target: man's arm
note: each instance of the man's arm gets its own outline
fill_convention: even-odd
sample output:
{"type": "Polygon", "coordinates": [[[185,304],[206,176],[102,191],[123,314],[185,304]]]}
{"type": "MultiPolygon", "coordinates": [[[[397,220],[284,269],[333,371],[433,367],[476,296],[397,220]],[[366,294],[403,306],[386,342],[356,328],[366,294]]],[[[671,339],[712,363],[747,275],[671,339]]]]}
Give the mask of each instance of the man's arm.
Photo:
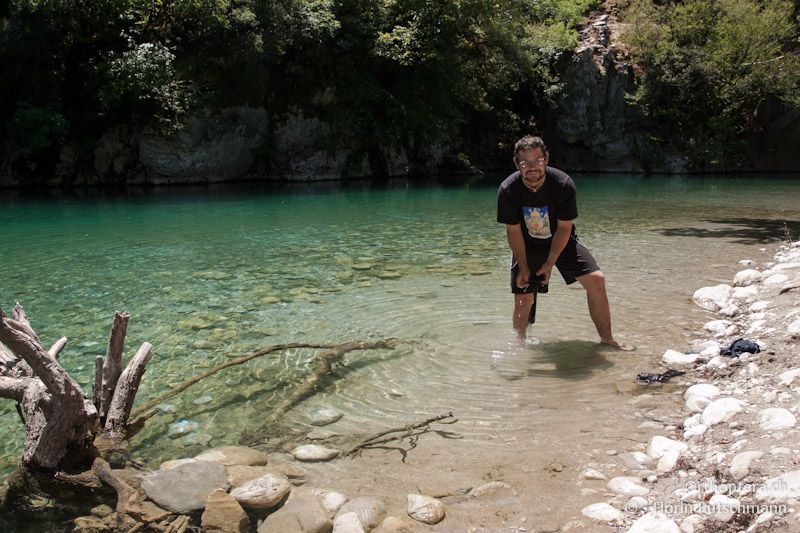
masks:
{"type": "Polygon", "coordinates": [[[557,220],[557,227],[552,239],[547,261],[539,269],[535,275],[545,275],[544,283],[549,282],[553,267],[564,249],[569,240],[573,225],[572,221],[557,220]]]}
{"type": "Polygon", "coordinates": [[[521,288],[526,287],[529,283],[530,272],[528,265],[525,244],[521,224],[507,224],[506,228],[508,244],[519,266],[519,269],[516,278],[516,285],[521,288]]]}

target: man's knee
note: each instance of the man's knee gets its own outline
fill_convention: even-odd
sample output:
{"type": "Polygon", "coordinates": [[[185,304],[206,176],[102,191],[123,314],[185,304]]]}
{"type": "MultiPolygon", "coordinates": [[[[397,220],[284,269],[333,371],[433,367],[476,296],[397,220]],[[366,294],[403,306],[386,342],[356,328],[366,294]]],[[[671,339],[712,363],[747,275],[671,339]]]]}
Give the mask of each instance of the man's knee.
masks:
{"type": "Polygon", "coordinates": [[[596,290],[600,290],[605,288],[605,276],[603,272],[598,270],[576,278],[587,291],[596,290]]]}
{"type": "Polygon", "coordinates": [[[527,293],[523,294],[515,294],[515,307],[523,307],[531,305],[533,301],[534,295],[533,293],[527,293]]]}

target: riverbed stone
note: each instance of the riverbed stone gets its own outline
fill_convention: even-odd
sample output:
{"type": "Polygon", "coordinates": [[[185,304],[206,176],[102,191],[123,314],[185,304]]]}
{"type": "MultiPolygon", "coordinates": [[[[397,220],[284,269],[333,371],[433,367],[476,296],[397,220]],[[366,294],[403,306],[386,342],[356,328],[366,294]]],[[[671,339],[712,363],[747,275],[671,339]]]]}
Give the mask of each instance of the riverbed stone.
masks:
{"type": "Polygon", "coordinates": [[[714,519],[721,522],[729,522],[740,508],[740,500],[723,494],[716,494],[712,496],[708,502],[709,507],[715,510],[713,515],[714,519]]]}
{"type": "Polygon", "coordinates": [[[317,498],[309,493],[290,498],[281,508],[267,516],[258,528],[258,533],[330,533],[332,529],[332,523],[327,513],[317,498]]]}
{"type": "Polygon", "coordinates": [[[767,408],[762,410],[758,413],[758,417],[760,428],[765,431],[769,431],[793,428],[796,424],[796,418],[791,412],[783,408],[767,408]]]}
{"type": "MultiPolygon", "coordinates": [[[[762,280],[762,283],[767,286],[772,285],[781,285],[789,280],[788,276],[782,273],[775,273],[768,276],[762,280]]],[[[769,274],[766,271],[765,274],[769,274]]]]}
{"type": "Polygon", "coordinates": [[[160,470],[170,470],[175,468],[184,464],[192,463],[198,460],[194,458],[184,458],[182,459],[169,460],[162,463],[159,467],[160,470]]]}
{"type": "Polygon", "coordinates": [[[733,398],[728,397],[715,400],[712,402],[703,410],[701,419],[703,424],[710,426],[728,421],[736,415],[744,410],[745,404],[743,401],[733,398]]]}
{"type": "Polygon", "coordinates": [[[624,514],[620,511],[607,503],[596,503],[584,507],[581,512],[584,516],[597,521],[619,524],[624,520],[624,514]]]}
{"type": "Polygon", "coordinates": [[[685,354],[668,348],[662,356],[664,363],[671,367],[674,366],[687,366],[692,365],[696,362],[698,357],[697,354],[685,354]]]}
{"type": "Polygon", "coordinates": [[[769,503],[783,503],[790,499],[795,499],[800,498],[800,470],[796,470],[776,477],[771,478],[761,483],[755,494],[756,499],[769,503]]]}
{"type": "Polygon", "coordinates": [[[442,502],[435,498],[429,496],[417,494],[407,494],[407,514],[415,520],[431,525],[436,524],[445,518],[445,511],[442,502]]]}
{"type": "Polygon", "coordinates": [[[752,462],[762,457],[764,453],[760,451],[748,451],[737,454],[731,462],[730,473],[733,478],[738,481],[744,478],[750,473],[750,469],[752,462]]]}
{"type": "Polygon", "coordinates": [[[201,518],[201,525],[204,532],[213,533],[244,533],[249,531],[250,527],[250,522],[246,513],[235,499],[224,490],[218,489],[209,494],[205,508],[201,518]]]}
{"type": "Polygon", "coordinates": [[[365,533],[365,530],[361,524],[357,514],[353,512],[348,512],[336,516],[333,522],[333,529],[332,533],[365,533]]]}
{"type": "Polygon", "coordinates": [[[739,272],[734,276],[733,283],[734,287],[744,287],[749,286],[758,281],[760,281],[762,273],[760,271],[753,269],[747,269],[739,272]]]}
{"type": "Polygon", "coordinates": [[[627,533],[681,533],[679,526],[665,514],[656,512],[651,512],[644,515],[635,521],[627,533]]]}
{"type": "Polygon", "coordinates": [[[267,455],[257,450],[243,446],[222,446],[224,447],[212,448],[194,457],[198,460],[217,463],[227,466],[237,465],[256,466],[266,465],[268,461],[267,455]]]}
{"type": "Polygon", "coordinates": [[[680,453],[686,450],[689,447],[686,443],[658,435],[651,438],[648,444],[647,451],[648,456],[653,459],[659,459],[666,453],[670,451],[676,451],[680,453]]]}
{"type": "Polygon", "coordinates": [[[339,436],[339,433],[332,431],[324,429],[315,429],[307,434],[306,438],[310,440],[326,440],[335,436],[339,436]]]}
{"type": "Polygon", "coordinates": [[[693,385],[684,392],[684,398],[686,402],[686,406],[693,412],[700,413],[711,403],[713,398],[717,397],[720,393],[720,389],[712,384],[701,383],[693,385]]]}
{"type": "Polygon", "coordinates": [[[700,288],[693,295],[693,300],[695,304],[704,309],[714,312],[718,311],[728,306],[732,291],[732,286],[725,284],[719,284],[719,285],[700,288]]]}
{"type": "Polygon", "coordinates": [[[798,319],[789,324],[787,328],[787,333],[792,337],[800,337],[800,319],[798,319]]]}
{"type": "Polygon", "coordinates": [[[239,503],[249,509],[271,509],[277,506],[291,491],[291,485],[286,477],[270,473],[258,478],[251,480],[232,490],[230,494],[239,503]]]}
{"type": "Polygon", "coordinates": [[[588,468],[581,472],[580,477],[587,480],[606,480],[607,476],[601,472],[591,468],[588,468]]]}
{"type": "Polygon", "coordinates": [[[275,468],[268,466],[231,465],[231,466],[226,467],[229,483],[232,488],[238,487],[250,481],[277,471],[275,468]]]}
{"type": "Polygon", "coordinates": [[[203,509],[211,492],[217,489],[227,490],[229,486],[224,465],[202,461],[195,462],[184,464],[170,470],[160,470],[149,474],[144,477],[141,486],[149,498],[163,508],[179,514],[186,514],[203,509]]]}
{"type": "Polygon", "coordinates": [[[311,413],[310,418],[310,424],[314,426],[323,426],[331,424],[342,418],[343,414],[340,412],[333,409],[326,408],[322,408],[311,413]]]}
{"type": "Polygon", "coordinates": [[[734,288],[731,294],[731,299],[736,301],[749,303],[755,300],[758,296],[758,288],[755,286],[749,286],[747,287],[740,287],[734,288]]]}
{"type": "Polygon", "coordinates": [[[386,515],[385,503],[379,498],[368,496],[360,496],[352,499],[343,505],[337,513],[337,516],[344,513],[355,512],[365,530],[372,530],[382,522],[386,515]]]}
{"type": "Polygon", "coordinates": [[[320,501],[325,509],[332,515],[336,513],[348,500],[348,499],[345,495],[338,492],[319,489],[314,489],[312,492],[320,501]]]}
{"type": "Polygon", "coordinates": [[[795,368],[790,370],[789,370],[782,373],[778,376],[779,380],[779,384],[785,386],[791,386],[797,377],[800,376],[800,368],[795,368]]]}
{"type": "Polygon", "coordinates": [[[297,447],[291,452],[295,459],[308,462],[325,461],[335,458],[341,453],[340,450],[317,445],[310,444],[297,447]]]}
{"type": "Polygon", "coordinates": [[[645,496],[649,491],[647,488],[639,484],[639,478],[630,476],[619,476],[611,479],[607,485],[608,489],[615,493],[627,496],[645,496]]]}
{"type": "Polygon", "coordinates": [[[417,533],[419,530],[419,525],[407,517],[387,516],[377,528],[373,529],[371,533],[417,533]]]}

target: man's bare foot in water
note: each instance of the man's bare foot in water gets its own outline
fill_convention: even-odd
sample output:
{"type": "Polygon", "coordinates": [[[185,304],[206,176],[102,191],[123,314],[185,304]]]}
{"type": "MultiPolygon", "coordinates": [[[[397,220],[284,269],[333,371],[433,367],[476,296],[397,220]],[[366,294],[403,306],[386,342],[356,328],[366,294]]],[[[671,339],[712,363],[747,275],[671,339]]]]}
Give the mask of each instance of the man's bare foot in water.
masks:
{"type": "Polygon", "coordinates": [[[612,339],[601,339],[600,343],[607,346],[623,351],[631,351],[635,350],[635,346],[627,344],[619,344],[616,340],[612,339]]]}

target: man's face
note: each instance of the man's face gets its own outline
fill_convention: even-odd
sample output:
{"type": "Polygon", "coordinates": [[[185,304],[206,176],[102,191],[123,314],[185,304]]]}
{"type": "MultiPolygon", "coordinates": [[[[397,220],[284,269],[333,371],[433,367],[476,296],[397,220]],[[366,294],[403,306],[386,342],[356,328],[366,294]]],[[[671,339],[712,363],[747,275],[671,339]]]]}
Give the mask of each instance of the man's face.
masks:
{"type": "Polygon", "coordinates": [[[548,154],[542,152],[540,148],[522,150],[518,153],[514,161],[516,168],[520,171],[524,184],[528,187],[533,189],[540,185],[545,176],[545,170],[548,160],[548,154]]]}

